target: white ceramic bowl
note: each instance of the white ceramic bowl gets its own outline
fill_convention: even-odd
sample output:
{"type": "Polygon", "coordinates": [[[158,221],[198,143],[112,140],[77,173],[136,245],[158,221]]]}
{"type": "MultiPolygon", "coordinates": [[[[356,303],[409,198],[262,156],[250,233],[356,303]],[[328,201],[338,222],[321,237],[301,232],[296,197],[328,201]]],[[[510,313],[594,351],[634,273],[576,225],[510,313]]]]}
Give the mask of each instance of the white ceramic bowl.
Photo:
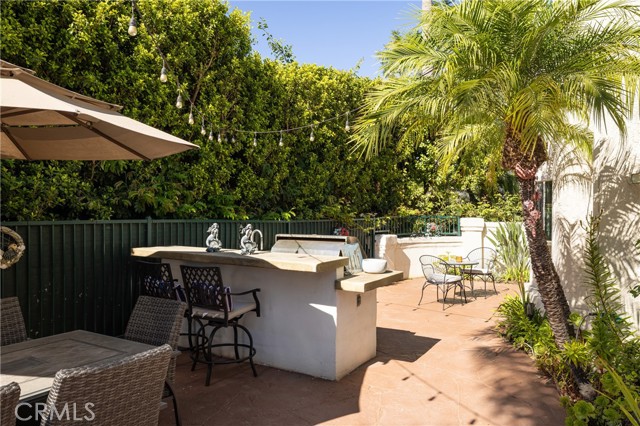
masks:
{"type": "Polygon", "coordinates": [[[362,268],[364,272],[369,273],[383,273],[386,271],[387,263],[386,259],[367,258],[362,260],[362,268]]]}

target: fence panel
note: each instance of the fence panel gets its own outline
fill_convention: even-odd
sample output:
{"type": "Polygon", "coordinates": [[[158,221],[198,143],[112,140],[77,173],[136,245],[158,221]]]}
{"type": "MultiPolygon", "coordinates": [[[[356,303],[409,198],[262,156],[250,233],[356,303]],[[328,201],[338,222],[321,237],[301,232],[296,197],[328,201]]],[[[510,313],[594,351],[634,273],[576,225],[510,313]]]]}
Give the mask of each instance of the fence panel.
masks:
{"type": "Polygon", "coordinates": [[[410,218],[359,218],[347,224],[331,220],[293,221],[164,220],[19,222],[6,222],[2,224],[15,230],[24,240],[27,249],[21,260],[11,267],[0,271],[1,297],[17,296],[20,300],[29,336],[35,338],[78,329],[83,329],[111,335],[123,334],[138,291],[133,284],[130,252],[133,247],[163,245],[182,245],[204,247],[208,228],[214,222],[218,223],[223,247],[238,249],[242,227],[249,223],[262,232],[262,239],[255,239],[267,251],[271,249],[277,234],[332,234],[336,228],[345,227],[351,236],[357,236],[365,254],[371,258],[374,252],[376,232],[388,232],[407,235],[422,229],[429,220],[438,223],[446,236],[459,231],[459,218],[415,216],[410,218]]]}

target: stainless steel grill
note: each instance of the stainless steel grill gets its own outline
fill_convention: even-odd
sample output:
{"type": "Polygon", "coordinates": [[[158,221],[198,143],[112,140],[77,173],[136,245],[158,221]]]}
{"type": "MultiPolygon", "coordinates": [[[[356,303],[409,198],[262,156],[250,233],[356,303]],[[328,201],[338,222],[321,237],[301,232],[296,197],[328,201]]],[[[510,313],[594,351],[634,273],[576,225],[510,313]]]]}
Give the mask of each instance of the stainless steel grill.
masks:
{"type": "Polygon", "coordinates": [[[362,264],[363,254],[357,237],[349,236],[321,235],[313,234],[277,234],[275,237],[275,242],[271,249],[271,252],[284,253],[302,253],[313,255],[343,256],[349,258],[349,264],[345,268],[345,274],[354,274],[362,271],[362,264]]]}

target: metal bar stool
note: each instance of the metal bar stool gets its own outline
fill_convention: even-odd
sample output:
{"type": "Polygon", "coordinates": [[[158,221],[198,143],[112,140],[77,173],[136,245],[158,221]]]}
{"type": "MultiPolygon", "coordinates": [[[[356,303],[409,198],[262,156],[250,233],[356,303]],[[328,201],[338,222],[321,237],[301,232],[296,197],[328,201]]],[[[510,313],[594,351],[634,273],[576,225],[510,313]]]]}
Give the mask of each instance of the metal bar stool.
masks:
{"type": "Polygon", "coordinates": [[[197,363],[207,363],[206,387],[210,384],[212,368],[214,364],[240,363],[248,360],[251,366],[254,377],[258,375],[253,361],[256,351],[253,345],[253,339],[249,330],[238,321],[247,313],[254,311],[259,318],[260,314],[260,306],[257,294],[259,288],[237,293],[232,293],[229,288],[224,286],[220,270],[218,266],[202,267],[181,265],[182,280],[186,291],[188,306],[189,342],[193,371],[197,363]],[[215,336],[218,330],[230,327],[233,331],[233,342],[222,342],[214,343],[215,336]],[[233,347],[234,357],[214,360],[214,348],[233,347]],[[233,299],[233,296],[250,295],[254,299],[250,301],[245,300],[241,301],[233,299]],[[246,343],[239,341],[239,331],[243,332],[247,339],[246,343]],[[240,348],[245,348],[245,354],[241,354],[240,348]],[[206,327],[211,327],[209,332],[206,327]]]}

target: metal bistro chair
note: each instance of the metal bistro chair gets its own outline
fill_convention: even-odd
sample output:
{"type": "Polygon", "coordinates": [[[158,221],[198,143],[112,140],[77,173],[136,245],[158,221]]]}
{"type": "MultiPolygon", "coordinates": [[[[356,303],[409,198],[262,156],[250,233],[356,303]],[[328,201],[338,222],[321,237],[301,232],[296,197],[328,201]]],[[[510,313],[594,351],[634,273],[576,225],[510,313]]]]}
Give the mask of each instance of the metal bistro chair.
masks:
{"type": "Polygon", "coordinates": [[[173,402],[175,416],[177,425],[181,425],[177,402],[172,386],[175,380],[177,357],[180,353],[176,348],[186,308],[186,303],[176,300],[140,295],[128,322],[124,335],[125,339],[158,346],[168,344],[173,350],[167,371],[165,389],[165,397],[171,397],[173,402]]]}
{"type": "Polygon", "coordinates": [[[454,301],[455,299],[455,287],[460,288],[464,299],[464,303],[466,303],[466,294],[464,284],[461,276],[449,273],[453,268],[444,260],[438,257],[429,255],[422,255],[419,259],[425,279],[421,292],[421,297],[418,304],[419,306],[423,298],[425,288],[431,285],[436,285],[436,302],[441,289],[443,296],[443,311],[444,309],[447,295],[450,289],[454,288],[454,301]]]}
{"type": "Polygon", "coordinates": [[[21,342],[27,340],[27,336],[24,318],[21,309],[18,297],[8,297],[0,300],[0,346],[3,346],[21,342]]]}
{"type": "Polygon", "coordinates": [[[494,249],[485,247],[483,248],[477,248],[470,251],[465,258],[465,260],[479,263],[475,266],[465,272],[472,281],[474,277],[480,277],[484,283],[484,294],[486,299],[487,293],[487,281],[491,279],[494,291],[497,295],[497,291],[495,283],[495,277],[493,274],[494,266],[496,261],[497,253],[494,249]]]}
{"type": "Polygon", "coordinates": [[[15,410],[18,404],[21,390],[19,385],[15,382],[11,382],[6,385],[0,387],[0,425],[7,426],[16,424],[16,417],[15,410]]]}
{"type": "Polygon", "coordinates": [[[189,344],[193,361],[192,372],[198,362],[207,364],[206,387],[210,384],[212,368],[213,364],[240,363],[249,360],[255,378],[257,374],[253,360],[256,351],[253,345],[252,335],[246,327],[238,322],[247,313],[253,311],[259,318],[260,314],[260,305],[257,295],[259,288],[237,293],[231,293],[229,287],[225,287],[223,283],[220,268],[216,266],[206,267],[200,267],[181,265],[182,280],[185,286],[189,308],[189,344]],[[233,342],[214,343],[215,334],[222,328],[233,328],[233,342]],[[235,357],[214,361],[213,349],[225,347],[233,347],[235,357]],[[231,297],[252,294],[253,301],[236,301],[231,297]],[[238,341],[238,330],[243,331],[247,338],[248,343],[238,341]],[[239,348],[245,348],[246,355],[240,356],[239,348]],[[212,327],[207,336],[206,327],[212,327]]]}
{"type": "Polygon", "coordinates": [[[131,426],[157,426],[166,374],[172,351],[168,344],[115,361],[61,370],[56,373],[42,416],[41,425],[78,425],[78,419],[85,419],[87,424],[131,426]],[[51,410],[53,406],[60,412],[66,406],[74,407],[70,416],[58,415],[51,410]]]}

